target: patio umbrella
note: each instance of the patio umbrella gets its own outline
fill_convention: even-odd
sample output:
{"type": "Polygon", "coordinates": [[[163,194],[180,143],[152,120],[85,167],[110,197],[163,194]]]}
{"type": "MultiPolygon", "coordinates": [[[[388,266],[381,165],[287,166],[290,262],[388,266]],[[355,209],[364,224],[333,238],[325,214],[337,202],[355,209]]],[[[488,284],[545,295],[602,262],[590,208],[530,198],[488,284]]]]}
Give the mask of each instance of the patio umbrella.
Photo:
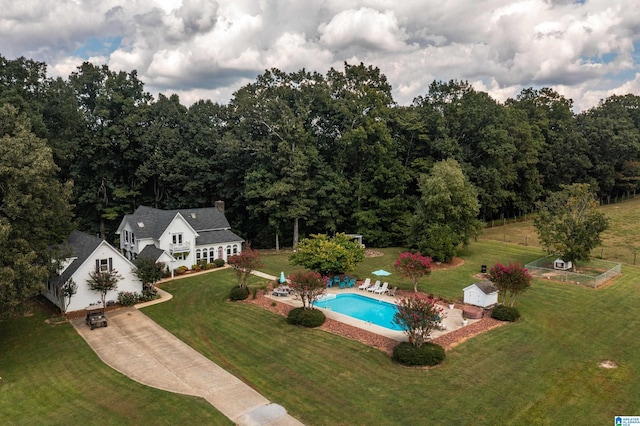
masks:
{"type": "Polygon", "coordinates": [[[387,276],[391,275],[391,273],[385,270],[380,269],[375,271],[374,271],[371,273],[377,276],[387,276]]]}

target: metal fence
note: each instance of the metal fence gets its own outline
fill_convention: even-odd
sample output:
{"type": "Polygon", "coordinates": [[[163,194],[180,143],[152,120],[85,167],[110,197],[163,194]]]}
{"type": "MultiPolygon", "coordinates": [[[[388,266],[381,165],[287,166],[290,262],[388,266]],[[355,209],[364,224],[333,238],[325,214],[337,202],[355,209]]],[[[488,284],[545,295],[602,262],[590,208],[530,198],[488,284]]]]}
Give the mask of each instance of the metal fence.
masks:
{"type": "Polygon", "coordinates": [[[587,267],[594,270],[601,270],[605,271],[596,276],[577,273],[572,272],[568,270],[560,270],[553,267],[556,256],[548,256],[525,265],[531,276],[543,279],[550,279],[558,281],[571,282],[580,285],[596,288],[602,285],[614,277],[621,274],[621,264],[618,263],[595,259],[590,260],[587,264],[581,265],[582,268],[587,267]]]}

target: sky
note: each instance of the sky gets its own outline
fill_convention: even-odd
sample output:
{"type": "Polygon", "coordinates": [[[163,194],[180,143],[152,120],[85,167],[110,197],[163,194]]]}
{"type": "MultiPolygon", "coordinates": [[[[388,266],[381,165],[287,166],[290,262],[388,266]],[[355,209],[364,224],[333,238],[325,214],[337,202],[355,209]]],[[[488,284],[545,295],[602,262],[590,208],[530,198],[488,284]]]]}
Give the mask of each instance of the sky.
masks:
{"type": "Polygon", "coordinates": [[[394,101],[408,106],[416,96],[425,95],[432,81],[464,80],[500,101],[515,97],[525,88],[550,87],[573,101],[576,112],[597,106],[599,101],[615,94],[640,94],[640,6],[633,0],[272,0],[0,0],[0,55],[11,60],[22,56],[47,63],[49,76],[66,78],[86,60],[96,65],[107,64],[112,71],[135,71],[149,93],[178,94],[182,103],[188,106],[203,98],[226,104],[240,87],[255,81],[258,75],[273,67],[290,73],[303,68],[325,74],[330,68],[342,70],[345,63],[377,66],[392,85],[394,101]]]}

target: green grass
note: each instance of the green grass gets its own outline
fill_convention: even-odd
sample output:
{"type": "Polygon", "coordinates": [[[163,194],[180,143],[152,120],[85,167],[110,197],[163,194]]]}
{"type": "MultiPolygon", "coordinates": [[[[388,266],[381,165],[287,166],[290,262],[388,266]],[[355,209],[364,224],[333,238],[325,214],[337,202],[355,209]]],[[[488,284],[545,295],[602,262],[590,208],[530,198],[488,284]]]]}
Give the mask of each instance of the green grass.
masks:
{"type": "MultiPolygon", "coordinates": [[[[622,202],[600,206],[600,210],[606,214],[610,221],[609,229],[602,234],[603,245],[592,251],[592,256],[628,264],[640,263],[640,257],[635,254],[640,251],[640,243],[637,237],[640,233],[640,197],[622,202]]],[[[541,247],[533,225],[533,218],[529,215],[528,220],[501,226],[488,227],[484,229],[481,238],[485,240],[498,241],[534,247],[541,247]]]]}
{"type": "MultiPolygon", "coordinates": [[[[229,270],[169,283],[164,288],[175,295],[171,302],[147,308],[144,312],[204,354],[248,383],[271,400],[285,406],[290,413],[307,424],[360,424],[365,425],[412,424],[574,424],[589,425],[610,424],[614,415],[640,412],[640,346],[635,343],[640,320],[633,314],[640,301],[640,268],[624,267],[624,274],[612,285],[600,290],[552,282],[535,281],[533,288],[522,296],[518,305],[524,319],[469,340],[449,352],[446,361],[436,369],[412,369],[393,364],[387,355],[362,344],[318,330],[301,329],[287,325],[284,318],[251,305],[225,302],[235,279],[229,270]],[[619,363],[619,369],[600,369],[597,364],[606,358],[619,363]]],[[[470,283],[481,264],[516,261],[523,264],[540,256],[540,249],[482,241],[471,245],[465,254],[466,264],[453,270],[434,272],[421,283],[422,290],[449,297],[460,297],[462,288],[470,283]]],[[[368,265],[361,265],[362,273],[390,266],[399,249],[387,249],[384,257],[367,259],[368,265]]]]}
{"type": "Polygon", "coordinates": [[[114,425],[132,424],[233,424],[203,399],[175,394],[151,388],[132,381],[104,364],[87,345],[70,324],[50,325],[44,323],[49,314],[43,306],[35,306],[32,316],[0,321],[0,424],[31,425],[106,424],[114,425]]]}
{"type": "MultiPolygon", "coordinates": [[[[248,304],[226,302],[231,287],[235,286],[235,274],[228,270],[177,280],[162,286],[175,296],[171,301],[144,309],[145,313],[192,346],[309,425],[348,424],[377,425],[452,424],[495,425],[610,424],[614,415],[640,413],[640,346],[635,342],[640,320],[633,314],[640,303],[640,268],[626,265],[614,284],[598,290],[547,281],[534,281],[533,287],[519,299],[518,306],[524,319],[470,339],[448,352],[446,362],[434,369],[407,368],[394,364],[386,354],[365,345],[319,330],[303,329],[286,324],[285,318],[248,304]],[[608,358],[620,364],[618,369],[600,369],[597,363],[608,358]]],[[[20,424],[104,423],[109,424],[229,424],[227,419],[201,399],[171,394],[137,384],[104,365],[69,325],[45,325],[46,312],[35,310],[35,316],[0,321],[0,408],[3,423],[20,424]]],[[[448,271],[435,271],[420,282],[420,290],[459,300],[462,288],[473,282],[481,264],[515,261],[524,264],[542,256],[541,249],[481,240],[472,244],[462,255],[466,264],[448,271]]],[[[401,249],[381,249],[385,256],[366,259],[354,273],[363,279],[379,267],[393,272],[393,263],[401,249]]],[[[288,264],[287,254],[264,256],[265,269],[275,275],[295,269],[288,264]]],[[[412,285],[393,274],[387,280],[406,289],[412,285]]],[[[257,286],[265,281],[253,276],[249,285],[257,286]]]]}

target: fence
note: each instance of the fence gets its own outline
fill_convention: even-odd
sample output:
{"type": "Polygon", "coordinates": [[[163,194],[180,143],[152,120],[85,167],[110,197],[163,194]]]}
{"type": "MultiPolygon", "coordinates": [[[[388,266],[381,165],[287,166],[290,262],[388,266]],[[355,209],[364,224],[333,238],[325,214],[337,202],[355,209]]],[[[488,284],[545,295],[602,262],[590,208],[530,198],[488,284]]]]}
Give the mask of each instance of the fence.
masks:
{"type": "Polygon", "coordinates": [[[558,281],[572,282],[581,285],[596,288],[602,285],[614,277],[621,274],[621,264],[602,260],[594,259],[585,264],[580,265],[580,269],[594,272],[599,271],[605,271],[597,275],[589,275],[577,273],[566,270],[558,270],[553,267],[555,256],[548,256],[525,265],[531,276],[539,278],[550,279],[558,281]]]}

